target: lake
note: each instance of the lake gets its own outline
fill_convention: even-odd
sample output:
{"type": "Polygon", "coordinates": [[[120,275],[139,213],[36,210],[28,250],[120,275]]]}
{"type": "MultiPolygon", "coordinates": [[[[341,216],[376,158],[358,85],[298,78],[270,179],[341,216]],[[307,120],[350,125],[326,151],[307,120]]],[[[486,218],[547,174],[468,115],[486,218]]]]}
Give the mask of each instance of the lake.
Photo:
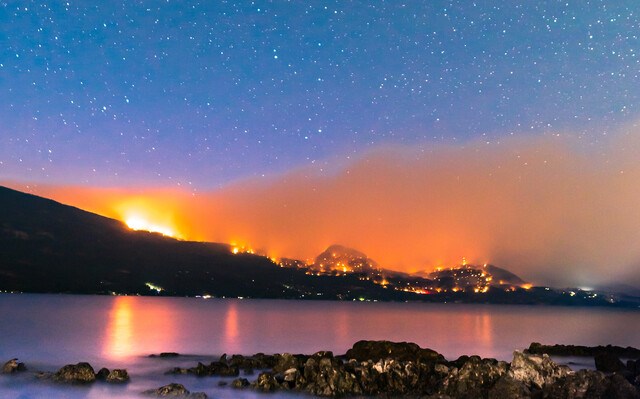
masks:
{"type": "MultiPolygon", "coordinates": [[[[0,397],[17,398],[141,398],[141,391],[174,382],[182,383],[192,391],[203,391],[214,398],[251,398],[266,397],[262,394],[217,386],[221,377],[168,376],[163,373],[175,366],[192,367],[199,361],[213,361],[223,354],[281,353],[285,352],[310,354],[320,350],[329,350],[341,355],[359,339],[409,341],[438,351],[451,361],[464,353],[510,361],[514,349],[524,349],[533,341],[549,344],[640,346],[640,311],[625,309],[446,304],[216,299],[109,296],[36,295],[32,294],[0,294],[0,363],[17,356],[31,370],[54,371],[65,364],[89,361],[96,370],[102,367],[128,369],[133,380],[124,387],[97,383],[89,387],[60,387],[49,382],[35,381],[31,373],[14,376],[0,376],[0,397]],[[184,358],[164,359],[147,358],[149,354],[170,351],[190,355],[184,358]]],[[[593,367],[590,359],[579,359],[579,367],[593,367]]],[[[279,394],[267,397],[297,397],[301,395],[279,394]]]]}

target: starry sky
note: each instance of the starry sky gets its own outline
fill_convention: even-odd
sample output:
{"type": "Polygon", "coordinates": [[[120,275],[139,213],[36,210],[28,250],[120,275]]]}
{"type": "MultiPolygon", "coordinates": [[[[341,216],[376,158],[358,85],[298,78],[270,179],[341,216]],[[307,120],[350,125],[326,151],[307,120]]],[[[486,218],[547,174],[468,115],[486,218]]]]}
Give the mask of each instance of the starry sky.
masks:
{"type": "Polygon", "coordinates": [[[494,263],[536,283],[568,285],[625,281],[640,286],[640,161],[640,3],[636,1],[236,1],[0,1],[0,183],[124,221],[131,218],[175,232],[179,238],[239,244],[276,257],[312,258],[333,243],[361,250],[387,268],[411,272],[459,263],[463,256],[469,263],[494,263]]]}
{"type": "Polygon", "coordinates": [[[398,145],[427,149],[439,144],[462,145],[470,141],[496,145],[509,136],[543,136],[569,131],[586,145],[598,147],[606,135],[638,118],[640,99],[640,4],[632,1],[193,1],[0,1],[0,179],[38,183],[118,187],[135,186],[180,187],[195,191],[216,189],[243,179],[282,174],[293,169],[314,165],[321,170],[339,161],[348,161],[381,146],[398,145]]]}

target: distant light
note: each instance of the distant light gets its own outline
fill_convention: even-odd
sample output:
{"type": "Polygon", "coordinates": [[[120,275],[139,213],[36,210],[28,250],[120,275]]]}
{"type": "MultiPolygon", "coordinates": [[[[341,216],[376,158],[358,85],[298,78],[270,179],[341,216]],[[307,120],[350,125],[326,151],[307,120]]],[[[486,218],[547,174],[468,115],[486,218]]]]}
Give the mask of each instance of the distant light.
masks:
{"type": "Polygon", "coordinates": [[[144,284],[149,288],[149,289],[157,292],[158,293],[162,292],[164,290],[163,288],[156,285],[152,283],[148,282],[144,284]]]}

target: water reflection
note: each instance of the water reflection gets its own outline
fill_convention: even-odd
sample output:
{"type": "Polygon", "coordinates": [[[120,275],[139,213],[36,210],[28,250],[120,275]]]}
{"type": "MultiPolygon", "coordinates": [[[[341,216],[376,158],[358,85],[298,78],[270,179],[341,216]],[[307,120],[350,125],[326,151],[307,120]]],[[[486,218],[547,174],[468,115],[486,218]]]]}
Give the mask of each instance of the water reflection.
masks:
{"type": "Polygon", "coordinates": [[[175,312],[167,302],[152,301],[151,298],[144,298],[125,296],[118,296],[113,298],[104,337],[103,355],[110,360],[119,360],[129,357],[149,354],[158,351],[168,351],[177,345],[175,312]]]}
{"type": "Polygon", "coordinates": [[[133,339],[132,312],[132,303],[134,298],[122,296],[114,297],[113,305],[109,315],[109,321],[107,325],[107,331],[104,351],[104,355],[109,358],[116,359],[131,355],[134,346],[133,339]]]}
{"type": "Polygon", "coordinates": [[[236,301],[229,301],[228,303],[224,320],[224,336],[223,340],[225,345],[226,350],[233,353],[240,352],[240,349],[238,343],[238,311],[237,306],[238,306],[236,301]]]}

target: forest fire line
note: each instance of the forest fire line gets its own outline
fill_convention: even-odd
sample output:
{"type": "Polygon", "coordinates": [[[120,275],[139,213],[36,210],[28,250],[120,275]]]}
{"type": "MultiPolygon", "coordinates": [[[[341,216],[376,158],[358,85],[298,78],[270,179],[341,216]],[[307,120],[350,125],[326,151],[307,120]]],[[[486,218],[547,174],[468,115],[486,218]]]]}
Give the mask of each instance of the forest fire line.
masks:
{"type": "MultiPolygon", "coordinates": [[[[640,237],[640,212],[636,206],[640,197],[637,181],[640,173],[633,149],[640,148],[640,142],[631,135],[622,135],[610,142],[611,150],[608,157],[596,157],[574,148],[583,148],[572,137],[510,140],[497,147],[487,147],[477,143],[467,143],[464,147],[442,147],[429,154],[416,153],[412,148],[381,148],[336,168],[331,175],[323,175],[314,169],[304,168],[263,179],[250,179],[207,192],[194,193],[179,189],[131,189],[43,186],[29,187],[27,191],[124,221],[131,210],[149,212],[143,216],[155,225],[167,227],[184,239],[217,242],[247,242],[255,250],[264,248],[280,257],[308,259],[330,243],[341,242],[366,251],[381,263],[403,272],[414,272],[416,265],[455,264],[461,254],[468,254],[466,263],[478,264],[489,258],[534,281],[557,285],[571,284],[592,285],[614,279],[638,284],[637,266],[640,259],[640,249],[635,244],[640,237]]],[[[18,190],[25,185],[13,184],[18,190]]]]}

